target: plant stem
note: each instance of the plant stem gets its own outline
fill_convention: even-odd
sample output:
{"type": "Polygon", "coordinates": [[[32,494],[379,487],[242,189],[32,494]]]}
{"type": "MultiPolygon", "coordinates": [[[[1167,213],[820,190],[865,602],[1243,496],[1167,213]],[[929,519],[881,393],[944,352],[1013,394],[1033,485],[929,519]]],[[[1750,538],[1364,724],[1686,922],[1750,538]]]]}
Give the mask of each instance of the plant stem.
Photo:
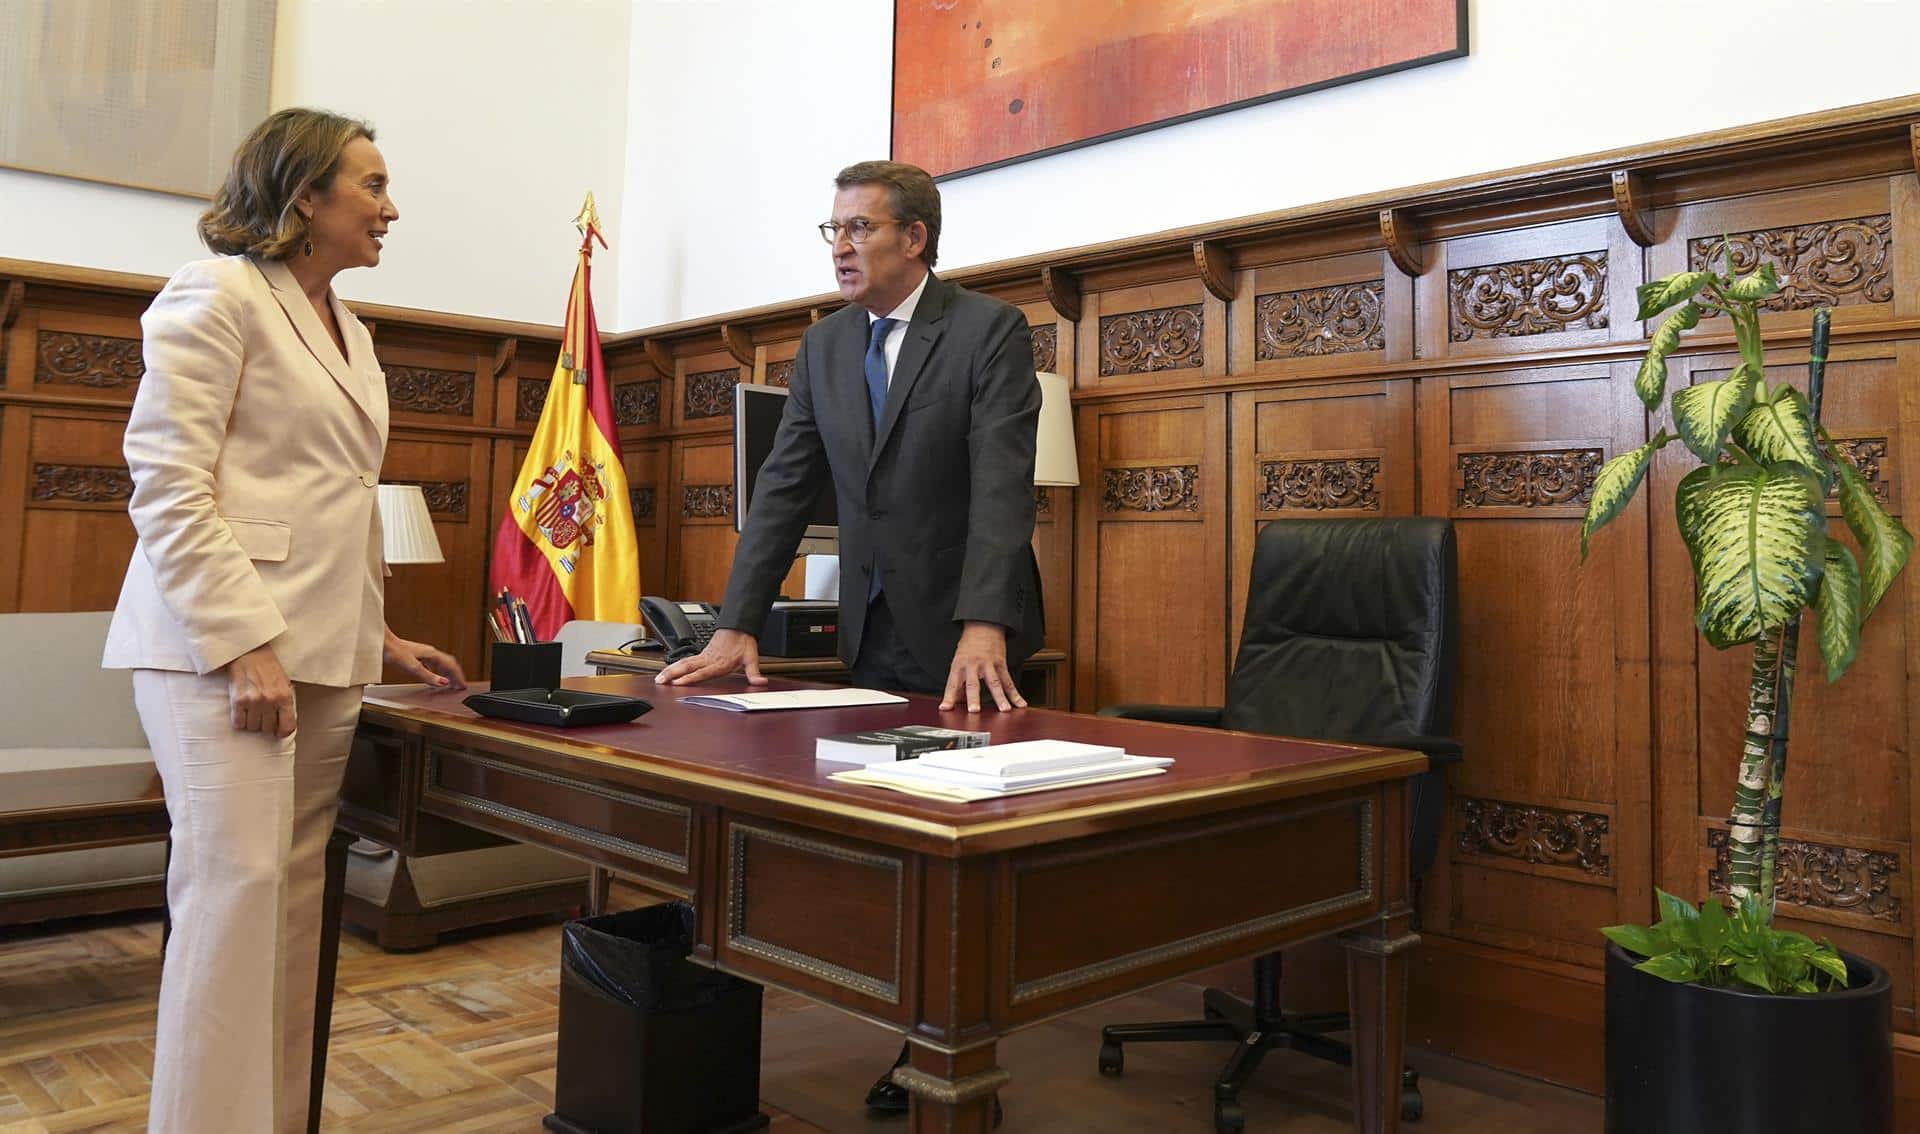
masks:
{"type": "Polygon", "coordinates": [[[1780,633],[1773,679],[1774,712],[1767,747],[1765,800],[1762,808],[1760,873],[1758,894],[1764,899],[1761,905],[1767,924],[1771,924],[1776,904],[1778,840],[1786,765],[1791,696],[1796,664],[1801,617],[1796,615],[1780,633]]]}
{"type": "Polygon", "coordinates": [[[1771,775],[1781,640],[1776,634],[1764,634],[1754,641],[1746,730],[1732,812],[1729,819],[1729,894],[1738,904],[1748,897],[1761,893],[1764,819],[1771,775]]]}

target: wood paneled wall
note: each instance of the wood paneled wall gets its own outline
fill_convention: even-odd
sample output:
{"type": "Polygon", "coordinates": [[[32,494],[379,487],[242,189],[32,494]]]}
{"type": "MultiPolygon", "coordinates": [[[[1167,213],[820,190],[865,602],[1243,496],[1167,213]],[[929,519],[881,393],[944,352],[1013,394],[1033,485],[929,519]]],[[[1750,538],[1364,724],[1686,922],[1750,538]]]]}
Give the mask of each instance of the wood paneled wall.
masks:
{"type": "MultiPolygon", "coordinates": [[[[1258,528],[1298,516],[1447,515],[1459,530],[1464,644],[1456,726],[1469,754],[1454,776],[1442,854],[1421,895],[1426,945],[1416,953],[1415,1037],[1424,1044],[1569,1084],[1599,1085],[1601,924],[1650,917],[1655,886],[1698,897],[1713,881],[1738,744],[1745,654],[1702,651],[1690,624],[1691,576],[1670,515],[1679,451],[1658,457],[1648,491],[1579,558],[1579,521],[1600,464],[1658,429],[1633,396],[1630,381],[1650,328],[1634,318],[1638,283],[1730,252],[1739,268],[1770,259],[1790,282],[1765,321],[1774,377],[1803,375],[1809,307],[1836,306],[1826,416],[1898,515],[1920,469],[1920,97],[965,270],[954,278],[1023,307],[1035,332],[1035,366],[1072,377],[1082,487],[1043,490],[1035,542],[1046,583],[1048,643],[1070,650],[1075,708],[1125,701],[1218,702],[1231,666],[1258,528]]],[[[139,373],[137,314],[159,282],[0,262],[5,378],[0,400],[0,610],[107,606],[131,546],[118,434],[139,373]]],[[[1910,571],[1880,607],[1846,681],[1830,688],[1809,669],[1799,684],[1782,903],[1788,920],[1891,967],[1902,1053],[1917,1053],[1914,840],[1920,821],[1920,571],[1910,571]]],[[[369,308],[396,412],[386,477],[426,483],[450,563],[397,571],[391,583],[396,628],[477,653],[487,543],[552,368],[557,331],[369,308]]],[[[649,590],[718,601],[732,553],[730,389],[738,380],[784,382],[803,330],[837,300],[817,297],[613,338],[607,343],[649,590]]],[[[1687,336],[1672,365],[1675,382],[1711,380],[1732,365],[1731,335],[1711,319],[1687,336]]]]}

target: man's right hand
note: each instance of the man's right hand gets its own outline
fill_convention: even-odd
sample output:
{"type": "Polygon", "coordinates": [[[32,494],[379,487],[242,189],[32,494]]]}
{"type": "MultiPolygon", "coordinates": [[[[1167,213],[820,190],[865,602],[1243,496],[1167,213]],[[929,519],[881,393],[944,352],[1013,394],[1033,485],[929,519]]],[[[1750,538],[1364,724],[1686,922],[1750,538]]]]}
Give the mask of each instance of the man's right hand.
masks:
{"type": "Polygon", "coordinates": [[[297,726],[294,698],[289,680],[270,644],[263,644],[234,659],[226,668],[229,690],[231,724],[236,730],[269,733],[282,738],[292,735],[297,726]]]}
{"type": "Polygon", "coordinates": [[[664,685],[697,684],[713,678],[729,675],[744,668],[749,682],[756,685],[766,684],[766,679],[760,671],[757,638],[738,630],[719,629],[701,653],[669,665],[656,676],[656,683],[664,685]]]}

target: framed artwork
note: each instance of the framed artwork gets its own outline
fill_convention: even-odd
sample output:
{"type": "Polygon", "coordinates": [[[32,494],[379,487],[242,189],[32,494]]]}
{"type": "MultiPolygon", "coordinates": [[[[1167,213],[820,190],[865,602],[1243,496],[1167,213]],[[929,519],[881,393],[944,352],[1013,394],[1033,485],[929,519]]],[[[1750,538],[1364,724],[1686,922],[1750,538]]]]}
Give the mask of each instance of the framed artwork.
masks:
{"type": "Polygon", "coordinates": [[[236,147],[268,111],[277,0],[0,0],[0,166],[195,197],[210,197],[225,174],[236,147]]]}
{"type": "Polygon", "coordinates": [[[1468,54],[1466,0],[1044,0],[895,0],[892,142],[893,158],[924,167],[938,179],[971,173],[1148,129],[1468,54]]]}

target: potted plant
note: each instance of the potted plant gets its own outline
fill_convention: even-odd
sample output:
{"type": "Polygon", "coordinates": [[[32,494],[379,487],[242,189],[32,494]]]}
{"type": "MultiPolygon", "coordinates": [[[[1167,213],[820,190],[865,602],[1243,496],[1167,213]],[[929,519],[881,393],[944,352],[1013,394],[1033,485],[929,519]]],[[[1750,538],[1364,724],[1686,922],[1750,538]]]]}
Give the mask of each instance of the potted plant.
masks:
{"type": "Polygon", "coordinates": [[[1680,272],[1638,288],[1641,320],[1667,313],[1635,378],[1635,390],[1650,414],[1668,400],[1666,358],[1706,314],[1728,316],[1738,345],[1739,363],[1727,378],[1673,391],[1668,429],[1601,468],[1581,531],[1583,559],[1592,533],[1621,512],[1640,486],[1656,451],[1678,440],[1701,462],[1677,486],[1676,520],[1696,577],[1696,626],[1714,648],[1752,647],[1745,737],[1729,824],[1729,906],[1712,894],[1698,908],[1661,891],[1659,923],[1606,927],[1607,1131],[1622,1134],[1797,1134],[1807,1131],[1889,1134],[1892,1129],[1890,986],[1884,969],[1773,924],[1777,844],[1786,768],[1789,711],[1802,613],[1814,611],[1818,649],[1829,681],[1837,681],[1855,659],[1861,627],[1909,559],[1914,538],[1882,508],[1859,471],[1819,423],[1830,312],[1815,311],[1807,393],[1765,378],[1758,306],[1782,287],[1771,264],[1735,280],[1730,262],[1723,269],[1680,272]],[[1828,534],[1825,502],[1833,489],[1861,555],[1828,534]]]}

